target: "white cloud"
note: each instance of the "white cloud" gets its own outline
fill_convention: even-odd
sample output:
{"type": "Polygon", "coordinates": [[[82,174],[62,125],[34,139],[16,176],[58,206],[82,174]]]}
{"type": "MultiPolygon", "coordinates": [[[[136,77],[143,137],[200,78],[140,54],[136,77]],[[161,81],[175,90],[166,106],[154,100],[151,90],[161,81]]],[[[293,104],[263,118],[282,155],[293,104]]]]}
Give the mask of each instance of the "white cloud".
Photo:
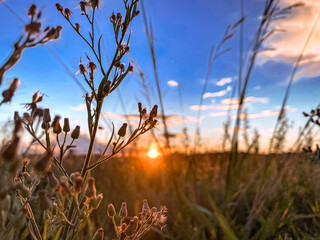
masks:
{"type": "Polygon", "coordinates": [[[86,109],[86,105],[84,104],[80,104],[76,106],[70,106],[70,109],[73,111],[85,111],[86,109]]]}
{"type": "Polygon", "coordinates": [[[171,80],[167,82],[168,85],[174,87],[180,86],[179,85],[179,83],[177,81],[171,80]]]}
{"type": "MultiPolygon", "coordinates": [[[[320,11],[320,0],[303,0],[304,6],[297,8],[289,15],[286,18],[275,21],[273,25],[276,29],[283,29],[287,31],[284,33],[277,33],[267,41],[266,46],[276,49],[276,50],[264,52],[259,59],[260,64],[263,64],[268,61],[271,60],[282,62],[294,63],[302,50],[303,46],[314,23],[320,11]]],[[[304,77],[314,77],[320,75],[320,50],[319,46],[320,32],[320,22],[319,22],[311,39],[305,51],[303,61],[304,67],[299,70],[295,79],[298,80],[304,77]]],[[[284,0],[280,2],[283,7],[293,3],[293,0],[284,0]]]]}
{"type": "Polygon", "coordinates": [[[215,84],[218,86],[223,86],[224,85],[232,82],[232,78],[228,77],[229,78],[221,78],[220,81],[219,81],[215,84]]]}
{"type": "MultiPolygon", "coordinates": [[[[268,101],[268,99],[266,98],[260,98],[251,96],[249,97],[244,98],[243,102],[245,103],[254,102],[267,103],[268,101]]],[[[236,98],[231,99],[229,98],[225,98],[227,99],[223,99],[221,102],[222,105],[237,104],[239,104],[239,99],[234,99],[236,98]]]]}
{"type": "MultiPolygon", "coordinates": [[[[265,110],[259,113],[255,113],[247,114],[247,118],[252,118],[250,119],[256,118],[260,118],[271,117],[278,116],[280,111],[278,110],[265,110]]],[[[298,110],[295,108],[293,108],[289,106],[288,105],[285,109],[285,111],[289,113],[290,112],[295,112],[298,110]]],[[[241,118],[245,117],[244,116],[242,113],[241,118]]],[[[236,118],[236,116],[233,116],[233,118],[236,118]]]]}
{"type": "Polygon", "coordinates": [[[211,117],[220,117],[227,116],[227,111],[223,112],[213,112],[209,114],[211,117]]]}
{"type": "Polygon", "coordinates": [[[230,86],[229,85],[226,89],[218,92],[208,92],[203,94],[203,98],[205,99],[207,98],[220,97],[226,95],[230,90],[231,92],[232,87],[230,86]]]}
{"type": "Polygon", "coordinates": [[[261,86],[258,85],[256,86],[252,89],[256,90],[256,91],[261,89],[261,86]]]}

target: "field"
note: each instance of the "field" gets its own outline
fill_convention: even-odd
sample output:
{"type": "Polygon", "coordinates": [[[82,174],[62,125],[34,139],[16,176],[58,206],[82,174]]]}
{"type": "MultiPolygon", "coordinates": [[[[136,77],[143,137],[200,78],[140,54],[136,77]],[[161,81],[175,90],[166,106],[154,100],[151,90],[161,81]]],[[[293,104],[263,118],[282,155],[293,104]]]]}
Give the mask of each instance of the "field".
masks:
{"type": "MultiPolygon", "coordinates": [[[[227,26],[217,44],[209,48],[205,78],[198,82],[198,88],[192,89],[193,83],[186,81],[184,85],[174,80],[167,81],[167,85],[177,90],[173,99],[164,86],[162,78],[165,74],[156,52],[163,58],[163,46],[157,49],[157,36],[151,20],[153,16],[142,0],[121,0],[121,13],[111,9],[107,24],[112,32],[112,38],[104,37],[98,20],[104,13],[105,6],[98,0],[84,0],[76,4],[68,1],[54,4],[40,3],[53,8],[62,25],[45,27],[52,18],[44,9],[34,4],[23,10],[26,14],[20,17],[20,8],[0,0],[0,8],[24,26],[19,37],[13,40],[8,56],[0,56],[0,87],[2,94],[0,109],[4,114],[0,118],[0,239],[71,240],[76,239],[109,240],[168,239],[199,240],[269,240],[320,239],[320,150],[317,138],[319,131],[320,106],[313,99],[312,91],[298,95],[293,88],[302,78],[302,72],[310,78],[309,87],[300,84],[299,92],[310,88],[317,93],[318,69],[318,49],[315,44],[320,33],[318,29],[319,14],[305,29],[310,27],[292,64],[282,63],[287,60],[269,52],[278,50],[272,46],[285,40],[276,37],[270,42],[283,25],[283,18],[293,21],[301,9],[311,10],[310,6],[320,6],[312,1],[297,2],[269,0],[261,1],[261,11],[257,15],[255,6],[247,12],[256,14],[252,19],[245,14],[245,0],[239,1],[236,20],[227,26]],[[271,82],[283,90],[280,101],[276,91],[266,87],[256,86],[257,79],[276,75],[284,69],[289,69],[288,64],[290,69],[285,86],[271,82]],[[72,48],[80,46],[75,42],[63,49],[66,59],[71,53],[80,58],[76,67],[67,65],[56,53],[51,43],[69,44],[68,39],[77,39],[83,46],[73,53],[72,48]],[[75,84],[71,86],[63,80],[47,84],[33,77],[34,72],[28,72],[30,65],[24,62],[25,51],[29,54],[25,58],[36,61],[36,73],[70,78],[75,84]],[[237,77],[212,80],[211,75],[217,64],[219,72],[229,72],[218,62],[231,53],[238,58],[226,62],[236,70],[237,77]],[[136,62],[134,48],[142,45],[134,35],[142,25],[146,41],[147,60],[136,62]],[[281,59],[276,73],[265,72],[260,76],[253,70],[265,68],[266,56],[281,59]],[[56,70],[45,72],[51,61],[40,60],[42,52],[35,52],[42,46],[59,64],[56,70]],[[256,112],[256,104],[266,104],[277,102],[276,108],[256,112]],[[271,90],[269,98],[251,96],[258,91],[266,92],[271,90]],[[212,85],[227,88],[218,92],[208,92],[212,85]],[[209,116],[213,119],[223,117],[222,126],[211,122],[209,116]],[[25,75],[27,80],[32,76],[31,89],[23,81],[25,75]],[[294,127],[289,116],[294,116],[300,127],[294,127]],[[130,76],[136,77],[138,86],[131,85],[130,76]],[[250,38],[245,30],[247,22],[250,26],[250,38]],[[112,56],[105,50],[112,46],[112,56]],[[143,71],[144,65],[149,67],[148,74],[143,71]],[[292,91],[297,98],[290,102],[292,91]],[[113,43],[106,47],[105,38],[113,43]],[[227,44],[238,46],[235,51],[227,44]],[[166,108],[171,101],[173,110],[166,108]],[[135,114],[129,113],[134,104],[135,114]],[[247,50],[243,41],[249,41],[247,50]],[[46,87],[29,93],[40,86],[46,87]],[[191,105],[187,111],[184,104],[191,105]],[[79,95],[80,101],[73,100],[79,95]],[[113,95],[119,96],[114,102],[113,95]],[[30,95],[25,96],[23,89],[30,95]]],[[[191,69],[181,68],[188,74],[197,68],[198,60],[191,69]]],[[[110,6],[118,6],[119,2],[111,1],[110,6]]],[[[173,60],[164,60],[170,64],[176,64],[173,60]]]]}

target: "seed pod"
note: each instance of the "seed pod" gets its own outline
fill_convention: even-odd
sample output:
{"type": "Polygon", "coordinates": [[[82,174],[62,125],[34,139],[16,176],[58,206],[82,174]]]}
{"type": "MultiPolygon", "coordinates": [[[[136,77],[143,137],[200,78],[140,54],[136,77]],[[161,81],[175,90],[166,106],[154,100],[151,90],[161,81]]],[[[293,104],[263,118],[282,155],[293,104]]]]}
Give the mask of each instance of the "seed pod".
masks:
{"type": "Polygon", "coordinates": [[[93,240],[103,240],[104,238],[104,230],[101,228],[99,228],[95,233],[92,239],[93,240]]]}
{"type": "Polygon", "coordinates": [[[109,204],[107,209],[107,213],[108,217],[112,218],[113,217],[116,215],[116,211],[114,205],[113,204],[109,204]]]}
{"type": "Polygon", "coordinates": [[[85,196],[89,199],[95,198],[96,196],[96,192],[95,179],[92,177],[91,176],[88,182],[88,185],[85,191],[85,196]]]}
{"type": "Polygon", "coordinates": [[[71,138],[74,139],[78,139],[80,135],[80,126],[77,125],[71,134],[71,138]]]}
{"type": "Polygon", "coordinates": [[[78,194],[81,190],[83,182],[83,177],[81,176],[76,176],[74,182],[74,190],[75,194],[78,194]]]}
{"type": "Polygon", "coordinates": [[[138,102],[138,110],[141,115],[142,109],[142,103],[140,102],[138,102]]]}
{"type": "Polygon", "coordinates": [[[150,208],[148,204],[148,200],[146,199],[142,201],[144,202],[143,203],[142,212],[147,212],[151,209],[150,208]]]}
{"type": "Polygon", "coordinates": [[[123,124],[118,131],[118,135],[121,137],[124,137],[126,134],[127,123],[123,123],[123,124]]]}
{"type": "Polygon", "coordinates": [[[97,209],[100,205],[103,199],[103,194],[101,194],[103,193],[99,194],[96,196],[97,197],[91,200],[89,205],[94,209],[97,209]]]}
{"type": "Polygon", "coordinates": [[[30,186],[31,185],[33,180],[29,173],[27,172],[23,172],[22,175],[24,179],[24,182],[25,184],[30,186]]]}
{"type": "Polygon", "coordinates": [[[47,195],[45,191],[41,190],[38,191],[37,201],[40,209],[44,211],[45,210],[49,209],[51,206],[51,202],[47,195]]]}
{"type": "Polygon", "coordinates": [[[105,85],[103,89],[103,91],[106,97],[110,92],[111,86],[111,81],[108,80],[105,85]]]}
{"type": "Polygon", "coordinates": [[[64,10],[64,16],[69,19],[72,13],[70,9],[66,8],[64,10]]]}
{"type": "Polygon", "coordinates": [[[126,223],[122,223],[122,225],[120,227],[120,231],[124,233],[127,228],[127,224],[126,223]]]}
{"type": "Polygon", "coordinates": [[[58,189],[60,184],[59,183],[58,179],[57,179],[52,171],[50,171],[47,173],[49,185],[50,188],[56,190],[58,189]]]}
{"type": "Polygon", "coordinates": [[[125,235],[129,237],[130,237],[134,234],[135,230],[135,222],[134,220],[130,220],[130,221],[125,231],[125,235]]]}
{"type": "Polygon", "coordinates": [[[69,118],[64,118],[63,132],[64,131],[66,133],[68,133],[70,130],[69,118]]]}
{"type": "Polygon", "coordinates": [[[157,116],[157,113],[158,107],[159,106],[155,105],[154,106],[150,112],[150,118],[153,118],[157,116]]]}
{"type": "Polygon", "coordinates": [[[43,121],[46,123],[50,123],[51,121],[50,109],[46,108],[44,110],[44,114],[43,121]]]}
{"type": "Polygon", "coordinates": [[[58,3],[56,3],[56,7],[58,12],[62,12],[63,11],[63,7],[58,3]]]}
{"type": "Polygon", "coordinates": [[[14,159],[16,157],[19,145],[20,139],[17,135],[4,149],[2,153],[2,156],[5,161],[10,161],[14,159]]]}
{"type": "Polygon", "coordinates": [[[31,17],[35,16],[37,12],[37,6],[34,4],[32,4],[28,10],[28,14],[27,15],[31,17]]]}
{"type": "Polygon", "coordinates": [[[62,128],[60,124],[59,120],[58,120],[54,122],[53,129],[53,133],[58,134],[60,134],[62,132],[62,128]]]}
{"type": "Polygon", "coordinates": [[[69,188],[69,184],[68,180],[66,176],[62,176],[59,181],[60,182],[60,186],[59,188],[60,192],[64,195],[66,195],[70,192],[69,188]]]}
{"type": "Polygon", "coordinates": [[[38,173],[43,174],[48,172],[51,166],[52,160],[52,152],[48,151],[35,163],[34,168],[34,170],[38,173]]]}
{"type": "Polygon", "coordinates": [[[139,225],[139,218],[136,216],[133,217],[134,225],[134,230],[137,230],[139,225]]]}
{"type": "Polygon", "coordinates": [[[122,219],[126,217],[127,217],[128,213],[127,208],[127,204],[124,202],[123,202],[121,207],[119,211],[119,215],[122,219]]]}

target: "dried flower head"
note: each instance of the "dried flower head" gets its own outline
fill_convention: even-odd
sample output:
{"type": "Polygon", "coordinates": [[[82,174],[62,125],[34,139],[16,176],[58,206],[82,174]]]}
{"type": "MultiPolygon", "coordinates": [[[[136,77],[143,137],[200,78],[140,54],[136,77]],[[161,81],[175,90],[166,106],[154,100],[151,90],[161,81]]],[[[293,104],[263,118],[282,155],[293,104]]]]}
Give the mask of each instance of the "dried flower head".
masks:
{"type": "Polygon", "coordinates": [[[26,25],[25,26],[25,32],[29,35],[33,35],[38,34],[40,33],[41,23],[42,22],[38,22],[34,21],[26,25]]]}
{"type": "Polygon", "coordinates": [[[52,171],[48,171],[47,175],[48,179],[49,187],[52,189],[57,190],[59,187],[59,182],[58,180],[52,171]]]}
{"type": "Polygon", "coordinates": [[[58,134],[60,134],[62,132],[62,128],[60,124],[59,120],[58,120],[54,122],[53,127],[53,133],[58,134]]]}
{"type": "Polygon", "coordinates": [[[121,219],[122,218],[123,220],[123,218],[127,217],[128,214],[127,205],[125,202],[123,202],[121,207],[119,211],[119,215],[121,219]]]}
{"type": "Polygon", "coordinates": [[[116,211],[114,205],[113,204],[109,204],[107,208],[107,213],[108,217],[112,218],[113,217],[116,215],[116,211]]]}
{"type": "Polygon", "coordinates": [[[64,118],[63,132],[64,131],[66,133],[68,133],[70,130],[69,118],[64,118]]]}
{"type": "Polygon", "coordinates": [[[51,121],[50,109],[46,108],[44,110],[44,114],[43,121],[46,123],[50,123],[51,121]]]}
{"type": "Polygon", "coordinates": [[[87,68],[91,71],[89,72],[95,72],[95,71],[97,67],[95,63],[91,61],[87,64],[87,68]]]}
{"type": "Polygon", "coordinates": [[[72,13],[70,9],[69,8],[65,8],[64,11],[64,16],[69,19],[72,13]]]}
{"type": "Polygon", "coordinates": [[[58,3],[56,3],[56,5],[57,11],[62,13],[63,9],[63,7],[58,3]]]}
{"type": "Polygon", "coordinates": [[[78,139],[80,135],[80,127],[81,126],[77,125],[71,134],[71,138],[74,139],[78,139]]]}
{"type": "Polygon", "coordinates": [[[28,14],[26,14],[30,17],[32,17],[36,15],[37,13],[37,6],[34,4],[32,4],[28,10],[28,14]]]}
{"type": "Polygon", "coordinates": [[[16,155],[17,155],[20,139],[17,135],[7,146],[6,145],[2,153],[2,156],[5,161],[10,161],[14,159],[15,159],[16,155]]]}
{"type": "Polygon", "coordinates": [[[51,167],[52,159],[52,153],[51,151],[47,151],[34,165],[34,169],[37,173],[44,174],[48,172],[51,167]]]}
{"type": "Polygon", "coordinates": [[[123,124],[118,131],[118,135],[121,137],[124,137],[126,135],[127,123],[123,123],[123,124]]]}
{"type": "Polygon", "coordinates": [[[96,197],[96,192],[95,179],[92,177],[91,176],[88,182],[88,185],[85,191],[85,196],[88,198],[86,199],[91,199],[96,197]]]}

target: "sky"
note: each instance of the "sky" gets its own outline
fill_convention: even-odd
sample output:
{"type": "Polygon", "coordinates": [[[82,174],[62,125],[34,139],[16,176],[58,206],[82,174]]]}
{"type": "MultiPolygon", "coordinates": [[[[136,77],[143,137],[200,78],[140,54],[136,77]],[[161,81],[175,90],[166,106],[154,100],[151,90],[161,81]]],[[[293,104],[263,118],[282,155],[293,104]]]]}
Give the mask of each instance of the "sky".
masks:
{"type": "MultiPolygon", "coordinates": [[[[239,66],[239,32],[224,45],[231,50],[216,61],[212,67],[207,88],[202,97],[202,91],[205,80],[210,50],[212,45],[217,46],[223,37],[226,27],[240,20],[240,0],[219,1],[215,0],[166,0],[158,1],[144,0],[146,11],[154,32],[154,39],[160,83],[164,100],[165,112],[168,116],[169,132],[181,136],[183,128],[187,126],[191,139],[195,132],[200,98],[204,98],[200,122],[202,140],[209,148],[220,150],[223,131],[223,123],[226,119],[229,103],[236,107],[237,99],[230,100],[233,88],[237,85],[239,66]],[[182,100],[180,105],[179,92],[182,100]]],[[[275,21],[272,27],[281,30],[268,40],[265,46],[275,49],[259,55],[249,83],[245,105],[250,123],[250,133],[256,127],[261,135],[261,143],[266,145],[272,133],[276,120],[294,64],[320,11],[320,4],[318,0],[304,0],[304,6],[294,10],[287,18],[275,21]]],[[[50,108],[53,115],[58,114],[63,117],[69,117],[73,125],[81,125],[84,135],[86,131],[86,116],[83,93],[56,58],[43,46],[25,50],[19,63],[5,75],[4,85],[0,86],[0,91],[4,90],[15,76],[22,82],[12,103],[0,106],[0,124],[13,117],[13,111],[24,112],[23,103],[30,102],[32,94],[37,91],[46,95],[40,107],[50,108]]],[[[291,90],[287,105],[287,115],[292,124],[287,141],[291,143],[297,134],[298,128],[306,122],[301,113],[316,107],[320,99],[319,89],[320,71],[320,23],[319,23],[305,51],[305,55],[291,90]]],[[[72,73],[76,74],[80,58],[85,59],[85,52],[93,59],[93,55],[85,44],[56,10],[54,0],[6,0],[5,3],[23,20],[28,21],[26,14],[28,7],[34,2],[42,12],[42,26],[63,26],[60,39],[47,44],[66,65],[72,73]]],[[[118,92],[113,93],[104,101],[103,114],[108,122],[113,121],[118,128],[125,121],[124,112],[133,116],[129,119],[134,123],[137,112],[137,101],[151,109],[144,95],[137,71],[121,84],[118,92]]],[[[142,15],[135,19],[130,27],[132,33],[129,57],[137,63],[145,74],[150,92],[151,105],[160,103],[156,94],[154,75],[142,15]]],[[[111,24],[109,18],[113,11],[124,13],[123,1],[118,0],[105,0],[96,17],[96,32],[103,35],[104,61],[106,67],[115,47],[111,24]]],[[[24,30],[24,25],[0,2],[0,65],[6,60],[12,50],[12,45],[24,30]]],[[[244,11],[246,18],[244,22],[244,56],[248,53],[250,44],[258,25],[265,0],[244,0],[244,11]]],[[[59,3],[73,12],[70,20],[80,23],[84,32],[87,27],[75,1],[64,0],[59,3]]],[[[101,142],[111,133],[106,125],[105,130],[101,130],[98,137],[101,142]]],[[[279,5],[284,6],[297,2],[292,0],[282,0],[279,5]]],[[[76,77],[85,85],[83,79],[77,73],[76,77]]],[[[160,135],[162,129],[160,125],[156,131],[160,135]]],[[[180,139],[176,139],[174,144],[179,144],[180,139]]],[[[236,115],[233,109],[231,116],[236,115]]],[[[96,78],[102,77],[97,74],[96,78]]]]}

